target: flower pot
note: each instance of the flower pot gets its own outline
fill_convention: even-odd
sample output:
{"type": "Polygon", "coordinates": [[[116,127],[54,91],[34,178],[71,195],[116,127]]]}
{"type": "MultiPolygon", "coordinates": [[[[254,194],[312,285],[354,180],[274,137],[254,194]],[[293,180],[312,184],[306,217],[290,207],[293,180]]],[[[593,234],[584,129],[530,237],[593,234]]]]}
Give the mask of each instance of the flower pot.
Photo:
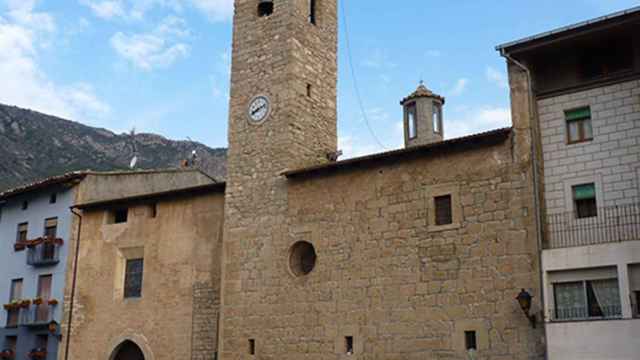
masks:
{"type": "Polygon", "coordinates": [[[58,300],[54,299],[49,299],[48,301],[48,305],[53,306],[58,305],[58,300]]]}
{"type": "Polygon", "coordinates": [[[15,358],[15,354],[13,350],[7,349],[9,350],[4,350],[1,352],[0,353],[0,359],[13,359],[15,358]]]}

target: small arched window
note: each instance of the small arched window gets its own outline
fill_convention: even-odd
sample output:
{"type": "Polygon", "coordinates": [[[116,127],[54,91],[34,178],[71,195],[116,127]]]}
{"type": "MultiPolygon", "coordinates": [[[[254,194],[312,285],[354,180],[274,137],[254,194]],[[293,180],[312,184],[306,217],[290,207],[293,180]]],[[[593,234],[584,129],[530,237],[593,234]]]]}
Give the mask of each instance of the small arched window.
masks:
{"type": "Polygon", "coordinates": [[[258,16],[262,17],[266,17],[271,15],[273,13],[274,7],[273,0],[259,0],[258,9],[258,16]]]}

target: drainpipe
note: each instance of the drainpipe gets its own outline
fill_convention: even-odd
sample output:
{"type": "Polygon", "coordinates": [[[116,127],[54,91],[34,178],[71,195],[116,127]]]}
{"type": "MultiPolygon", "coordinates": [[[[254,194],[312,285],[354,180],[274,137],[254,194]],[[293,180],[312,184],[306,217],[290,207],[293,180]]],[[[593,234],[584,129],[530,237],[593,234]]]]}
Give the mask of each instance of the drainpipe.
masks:
{"type": "MultiPolygon", "coordinates": [[[[536,148],[537,137],[533,127],[538,125],[533,123],[535,116],[534,106],[535,102],[535,97],[533,93],[532,78],[530,69],[526,66],[509,55],[504,49],[500,49],[500,54],[509,61],[516,65],[525,72],[527,79],[528,86],[530,126],[529,130],[531,138],[531,150],[533,170],[534,203],[535,211],[535,219],[537,236],[538,254],[538,258],[540,266],[539,277],[541,294],[542,318],[545,340],[545,348],[548,348],[548,339],[545,324],[546,311],[545,302],[545,285],[543,281],[543,272],[542,245],[543,239],[542,216],[542,211],[540,203],[541,193],[539,181],[540,176],[538,166],[539,162],[538,155],[536,148]]],[[[548,359],[548,351],[545,350],[545,359],[548,359]]]]}
{"type": "Polygon", "coordinates": [[[68,320],[67,325],[67,330],[65,350],[65,355],[64,359],[67,360],[69,359],[69,351],[71,335],[72,321],[75,297],[77,279],[78,265],[79,254],[81,233],[82,227],[82,214],[75,211],[75,207],[71,206],[70,210],[78,219],[78,230],[76,238],[76,244],[74,257],[73,274],[72,280],[70,300],[68,320]]]}

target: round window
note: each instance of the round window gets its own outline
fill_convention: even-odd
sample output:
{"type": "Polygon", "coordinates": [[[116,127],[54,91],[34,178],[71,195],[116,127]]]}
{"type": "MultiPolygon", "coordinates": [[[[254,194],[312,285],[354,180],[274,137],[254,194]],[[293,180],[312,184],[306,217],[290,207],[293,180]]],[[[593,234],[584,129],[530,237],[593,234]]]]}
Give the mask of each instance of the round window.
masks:
{"type": "Polygon", "coordinates": [[[301,241],[294,244],[291,248],[290,253],[289,264],[290,268],[294,275],[299,276],[303,276],[308,274],[314,269],[316,262],[316,258],[317,258],[315,250],[312,244],[304,241],[301,241]]]}

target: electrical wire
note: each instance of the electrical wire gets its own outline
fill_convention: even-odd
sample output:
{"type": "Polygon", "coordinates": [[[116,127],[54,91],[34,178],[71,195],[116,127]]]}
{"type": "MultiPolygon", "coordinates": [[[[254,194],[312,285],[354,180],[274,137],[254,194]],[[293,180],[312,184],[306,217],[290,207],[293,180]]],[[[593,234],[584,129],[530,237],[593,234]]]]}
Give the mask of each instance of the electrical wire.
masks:
{"type": "Polygon", "coordinates": [[[346,44],[348,59],[350,69],[356,97],[364,120],[368,130],[375,141],[381,148],[387,150],[387,148],[380,140],[375,133],[368,119],[363,103],[358,84],[352,57],[350,44],[348,27],[347,22],[347,15],[344,4],[345,0],[337,0],[340,2],[342,14],[344,31],[345,29],[346,44]]]}

